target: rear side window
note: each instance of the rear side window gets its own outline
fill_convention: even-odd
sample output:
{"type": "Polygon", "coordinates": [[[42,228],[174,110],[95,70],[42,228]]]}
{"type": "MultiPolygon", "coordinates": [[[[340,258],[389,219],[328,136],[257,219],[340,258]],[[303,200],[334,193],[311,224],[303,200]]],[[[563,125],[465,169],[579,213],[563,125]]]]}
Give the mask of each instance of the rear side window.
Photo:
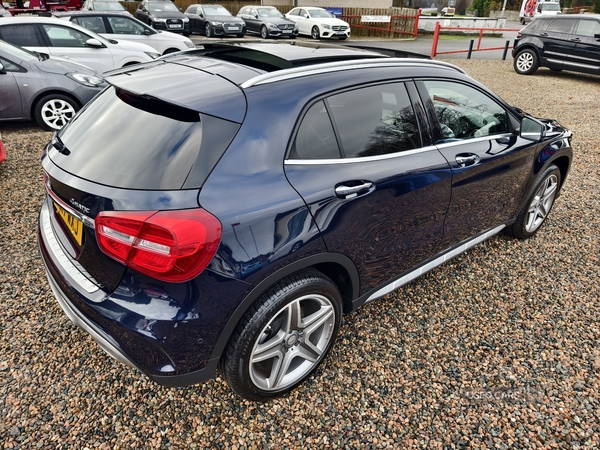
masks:
{"type": "Polygon", "coordinates": [[[155,99],[138,96],[111,87],[89,104],[84,111],[59,132],[59,137],[70,153],[66,156],[56,155],[53,160],[59,167],[84,179],[109,186],[132,189],[163,190],[177,190],[183,188],[200,188],[234,137],[240,125],[166,103],[155,99]]]}
{"type": "Polygon", "coordinates": [[[37,31],[37,26],[34,24],[19,24],[17,25],[6,25],[0,27],[0,38],[5,41],[17,45],[27,47],[41,47],[46,45],[41,39],[37,31]]]}
{"type": "Polygon", "coordinates": [[[107,31],[102,17],[95,17],[87,16],[85,17],[72,17],[71,21],[83,27],[96,33],[107,33],[107,31]]]}
{"type": "Polygon", "coordinates": [[[568,34],[573,32],[576,20],[574,19],[554,19],[547,28],[547,31],[552,32],[568,34]]]}
{"type": "Polygon", "coordinates": [[[402,82],[382,85],[371,86],[341,93],[316,103],[308,110],[301,123],[289,159],[323,159],[368,157],[400,152],[417,148],[422,145],[417,120],[405,86],[402,82]]]}
{"type": "Polygon", "coordinates": [[[421,146],[419,130],[414,112],[406,88],[403,83],[390,84],[373,86],[346,92],[330,97],[327,101],[341,140],[344,156],[348,158],[374,156],[399,152],[414,149],[421,146]]]}

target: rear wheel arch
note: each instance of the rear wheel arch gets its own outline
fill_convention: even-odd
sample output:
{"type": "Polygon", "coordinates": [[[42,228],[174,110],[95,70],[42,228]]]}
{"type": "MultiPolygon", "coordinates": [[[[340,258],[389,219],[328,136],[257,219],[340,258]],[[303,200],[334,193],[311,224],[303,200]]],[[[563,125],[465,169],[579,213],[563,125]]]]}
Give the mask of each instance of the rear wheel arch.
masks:
{"type": "Polygon", "coordinates": [[[347,257],[341,254],[333,253],[321,253],[297,261],[271,274],[258,284],[252,290],[240,304],[229,319],[216,344],[210,359],[219,358],[224,352],[235,329],[246,313],[261,296],[281,280],[306,269],[314,269],[322,273],[333,281],[342,295],[343,309],[344,313],[351,311],[352,300],[359,296],[359,275],[354,263],[347,257]]]}

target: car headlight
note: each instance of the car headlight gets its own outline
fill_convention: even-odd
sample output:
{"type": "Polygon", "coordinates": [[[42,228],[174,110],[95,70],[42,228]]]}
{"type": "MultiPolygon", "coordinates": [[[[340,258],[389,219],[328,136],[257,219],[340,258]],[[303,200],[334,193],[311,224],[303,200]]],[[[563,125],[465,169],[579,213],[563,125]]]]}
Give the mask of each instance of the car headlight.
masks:
{"type": "Polygon", "coordinates": [[[186,39],[185,44],[188,48],[195,48],[195,44],[191,41],[186,39]]]}
{"type": "Polygon", "coordinates": [[[276,25],[272,23],[267,23],[267,25],[269,28],[278,29],[277,25],[276,25]]]}
{"type": "Polygon", "coordinates": [[[154,59],[158,58],[160,55],[159,53],[151,52],[143,52],[151,58],[154,59]]]}
{"type": "Polygon", "coordinates": [[[325,29],[331,29],[331,26],[327,24],[321,24],[321,28],[322,27],[325,29]]]}
{"type": "Polygon", "coordinates": [[[86,86],[93,87],[101,86],[104,82],[103,78],[94,75],[90,75],[79,73],[68,73],[67,76],[77,82],[86,86]]]}
{"type": "Polygon", "coordinates": [[[222,26],[223,24],[223,22],[211,22],[211,25],[214,26],[222,26]]]}
{"type": "Polygon", "coordinates": [[[185,23],[189,22],[189,18],[187,17],[186,17],[181,20],[185,23]]]}
{"type": "Polygon", "coordinates": [[[158,22],[165,23],[167,19],[163,18],[155,18],[151,19],[155,22],[158,22]]]}

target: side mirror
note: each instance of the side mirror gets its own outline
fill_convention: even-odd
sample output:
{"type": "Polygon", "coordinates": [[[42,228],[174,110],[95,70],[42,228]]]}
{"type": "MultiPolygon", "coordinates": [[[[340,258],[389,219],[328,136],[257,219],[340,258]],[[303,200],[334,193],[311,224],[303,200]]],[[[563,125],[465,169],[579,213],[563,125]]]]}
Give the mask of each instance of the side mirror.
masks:
{"type": "Polygon", "coordinates": [[[181,7],[180,9],[179,7],[179,12],[183,12],[181,7]]]}
{"type": "Polygon", "coordinates": [[[522,120],[521,124],[520,135],[522,138],[530,140],[537,142],[541,141],[544,136],[545,127],[543,123],[539,121],[528,116],[525,116],[522,120]]]}
{"type": "Polygon", "coordinates": [[[6,72],[2,63],[0,61],[0,74],[5,74],[6,72]]]}
{"type": "Polygon", "coordinates": [[[146,8],[144,7],[142,7],[141,10],[143,12],[148,12],[146,8]]]}
{"type": "Polygon", "coordinates": [[[86,41],[86,45],[90,47],[97,48],[103,48],[104,46],[100,41],[94,38],[91,38],[86,41]]]}
{"type": "Polygon", "coordinates": [[[257,19],[258,19],[258,15],[254,15],[254,18],[257,19]]]}
{"type": "Polygon", "coordinates": [[[304,14],[304,18],[308,19],[309,17],[309,15],[308,14],[304,14]]]}

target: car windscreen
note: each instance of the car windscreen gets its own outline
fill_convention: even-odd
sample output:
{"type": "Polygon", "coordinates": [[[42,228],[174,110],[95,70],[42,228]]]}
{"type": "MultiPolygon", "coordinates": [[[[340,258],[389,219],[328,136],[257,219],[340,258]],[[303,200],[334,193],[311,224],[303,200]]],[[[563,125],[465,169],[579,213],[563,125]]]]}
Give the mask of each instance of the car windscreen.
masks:
{"type": "Polygon", "coordinates": [[[67,150],[53,156],[53,162],[66,171],[86,180],[114,187],[133,189],[162,190],[175,190],[183,188],[199,188],[220,158],[238,129],[240,125],[210,116],[203,116],[197,112],[150,97],[133,94],[111,86],[85,108],[77,117],[60,131],[57,136],[67,150]]]}
{"type": "Polygon", "coordinates": [[[223,7],[219,6],[204,6],[203,8],[205,16],[227,16],[231,15],[229,11],[223,7]]]}

